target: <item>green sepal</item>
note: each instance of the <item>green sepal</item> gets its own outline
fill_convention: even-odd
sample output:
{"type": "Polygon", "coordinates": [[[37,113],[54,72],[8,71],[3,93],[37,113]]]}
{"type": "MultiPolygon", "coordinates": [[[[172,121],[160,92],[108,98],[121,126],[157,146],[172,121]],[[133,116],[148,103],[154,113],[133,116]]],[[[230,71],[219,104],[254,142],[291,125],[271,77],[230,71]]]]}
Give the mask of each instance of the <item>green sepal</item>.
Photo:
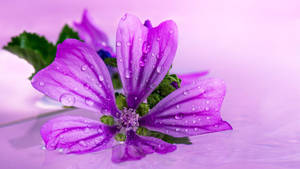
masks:
{"type": "Polygon", "coordinates": [[[147,103],[149,104],[150,108],[152,108],[161,100],[165,97],[169,95],[171,93],[177,89],[172,85],[172,83],[176,83],[179,89],[181,86],[181,79],[178,78],[176,74],[170,74],[172,75],[167,74],[159,85],[151,94],[147,99],[147,103]]]}
{"type": "Polygon", "coordinates": [[[112,67],[117,67],[117,62],[116,58],[112,57],[108,57],[104,59],[105,64],[112,67]]]}
{"type": "Polygon", "coordinates": [[[115,124],[114,119],[112,116],[104,115],[100,118],[100,121],[104,124],[105,124],[109,126],[113,126],[115,124]]]}
{"type": "Polygon", "coordinates": [[[68,39],[79,39],[77,40],[81,39],[79,37],[78,32],[75,31],[70,27],[66,24],[66,26],[65,24],[59,35],[59,37],[56,43],[56,45],[57,45],[61,43],[65,40],[68,39]]]}
{"type": "Polygon", "coordinates": [[[17,36],[12,38],[10,42],[5,46],[3,48],[8,51],[15,54],[19,57],[25,60],[29,63],[34,67],[35,71],[29,79],[30,79],[40,70],[46,67],[47,66],[54,60],[56,52],[56,48],[55,45],[48,41],[44,36],[40,36],[34,33],[30,33],[25,31],[24,32],[17,36]]]}
{"type": "Polygon", "coordinates": [[[141,103],[137,109],[136,112],[137,113],[138,113],[140,117],[141,115],[141,117],[146,115],[149,111],[150,108],[148,104],[146,103],[141,103]]]}
{"type": "Polygon", "coordinates": [[[159,132],[146,129],[148,128],[143,127],[139,127],[137,131],[135,132],[139,135],[144,136],[154,137],[162,140],[168,143],[173,144],[184,144],[188,145],[192,144],[192,143],[188,137],[175,137],[159,132]]]}
{"type": "Polygon", "coordinates": [[[122,83],[118,73],[116,73],[112,75],[112,81],[114,89],[121,89],[122,87],[122,83]]]}
{"type": "Polygon", "coordinates": [[[115,93],[116,103],[119,110],[123,110],[123,109],[128,107],[127,104],[126,98],[123,94],[119,93],[115,93]]]}
{"type": "Polygon", "coordinates": [[[115,140],[122,142],[124,142],[126,139],[126,135],[122,133],[119,133],[115,135],[115,140]]]}

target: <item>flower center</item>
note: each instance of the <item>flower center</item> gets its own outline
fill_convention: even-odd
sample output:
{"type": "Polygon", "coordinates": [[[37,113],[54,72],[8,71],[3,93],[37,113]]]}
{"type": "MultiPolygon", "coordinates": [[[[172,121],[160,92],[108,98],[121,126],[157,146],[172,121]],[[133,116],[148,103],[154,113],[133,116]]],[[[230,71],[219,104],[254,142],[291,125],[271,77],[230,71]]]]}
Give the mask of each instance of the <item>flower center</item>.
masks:
{"type": "Polygon", "coordinates": [[[139,116],[134,109],[130,108],[124,108],[119,119],[118,118],[118,122],[120,129],[125,129],[127,131],[132,130],[136,131],[137,130],[139,126],[139,121],[138,123],[139,116]]]}

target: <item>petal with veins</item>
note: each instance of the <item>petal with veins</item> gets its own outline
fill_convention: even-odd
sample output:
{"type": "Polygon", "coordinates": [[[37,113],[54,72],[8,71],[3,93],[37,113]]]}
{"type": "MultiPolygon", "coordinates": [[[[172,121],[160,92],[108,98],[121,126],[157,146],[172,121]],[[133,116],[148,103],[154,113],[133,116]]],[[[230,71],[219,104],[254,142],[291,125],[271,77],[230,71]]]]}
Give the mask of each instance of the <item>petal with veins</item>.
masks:
{"type": "Polygon", "coordinates": [[[81,117],[67,116],[63,116],[51,120],[44,124],[41,128],[40,132],[43,139],[45,143],[46,148],[49,150],[61,149],[66,153],[83,153],[101,150],[106,148],[111,147],[111,139],[116,131],[116,129],[111,127],[104,126],[100,122],[88,119],[81,117]]]}
{"type": "Polygon", "coordinates": [[[232,129],[232,127],[226,122],[222,120],[220,113],[221,106],[225,95],[225,86],[223,81],[216,79],[201,79],[189,85],[181,87],[173,92],[162,100],[145,116],[140,119],[140,125],[148,128],[152,130],[158,131],[176,137],[183,137],[196,135],[232,129]]]}
{"type": "Polygon", "coordinates": [[[123,85],[124,92],[127,96],[128,107],[135,108],[150,95],[153,90],[157,87],[169,70],[175,55],[177,47],[177,25],[171,20],[163,22],[157,27],[152,28],[144,26],[137,17],[126,13],[122,18],[118,26],[116,43],[117,59],[118,67],[123,85]]]}
{"type": "Polygon", "coordinates": [[[38,72],[33,78],[32,83],[33,87],[48,96],[58,101],[67,106],[73,106],[98,112],[105,114],[111,114],[115,116],[118,111],[115,102],[114,91],[109,73],[104,63],[94,50],[84,43],[74,39],[67,39],[62,44],[58,45],[56,57],[54,61],[47,67],[38,72]]]}

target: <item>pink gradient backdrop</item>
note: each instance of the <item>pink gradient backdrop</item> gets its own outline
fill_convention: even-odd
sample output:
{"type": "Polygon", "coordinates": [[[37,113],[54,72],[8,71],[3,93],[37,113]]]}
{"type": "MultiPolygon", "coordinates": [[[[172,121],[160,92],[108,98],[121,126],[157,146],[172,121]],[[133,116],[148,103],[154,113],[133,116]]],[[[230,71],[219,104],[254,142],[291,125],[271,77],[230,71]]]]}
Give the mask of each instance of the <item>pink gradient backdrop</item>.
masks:
{"type": "MultiPolygon", "coordinates": [[[[0,141],[0,167],[15,168],[54,168],[84,169],[89,168],[180,168],[232,168],[266,168],[271,169],[300,168],[300,162],[300,64],[300,0],[188,0],[184,1],[164,0],[143,1],[139,0],[122,1],[112,0],[85,1],[63,0],[42,1],[36,0],[1,0],[0,5],[0,46],[6,44],[11,36],[16,35],[24,30],[41,33],[54,42],[61,27],[66,23],[70,23],[75,20],[79,21],[84,8],[88,9],[94,22],[108,34],[113,45],[116,28],[119,18],[126,12],[136,14],[142,19],[151,19],[154,25],[165,19],[173,19],[179,26],[179,46],[173,69],[177,72],[190,72],[210,69],[210,76],[218,77],[224,79],[227,85],[227,94],[222,110],[224,119],[230,122],[235,129],[231,132],[218,133],[192,138],[196,144],[189,146],[180,146],[178,151],[166,156],[152,155],[141,161],[115,166],[110,163],[110,151],[80,156],[65,156],[45,152],[40,150],[39,126],[46,120],[41,119],[0,129],[1,136],[0,141]],[[150,160],[157,160],[149,166],[150,160]]],[[[7,122],[49,111],[44,109],[32,106],[35,100],[42,96],[31,88],[30,84],[26,79],[31,73],[32,69],[27,63],[4,51],[0,51],[0,123],[7,122]]],[[[75,111],[70,114],[82,114],[82,112],[75,111]]]]}

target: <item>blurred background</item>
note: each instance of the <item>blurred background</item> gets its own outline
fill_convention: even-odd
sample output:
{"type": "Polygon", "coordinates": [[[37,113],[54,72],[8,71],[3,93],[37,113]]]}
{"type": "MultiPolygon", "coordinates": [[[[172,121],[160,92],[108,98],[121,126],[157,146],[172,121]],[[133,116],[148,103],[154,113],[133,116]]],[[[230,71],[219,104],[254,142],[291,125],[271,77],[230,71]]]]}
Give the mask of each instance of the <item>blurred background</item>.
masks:
{"type": "MultiPolygon", "coordinates": [[[[115,46],[115,33],[120,18],[126,13],[131,13],[139,16],[141,20],[151,19],[153,26],[157,25],[164,20],[171,19],[177,23],[179,30],[179,44],[176,57],[173,66],[173,71],[182,73],[209,70],[209,76],[224,79],[227,86],[227,93],[222,110],[222,115],[225,120],[232,124],[234,131],[218,133],[194,137],[192,146],[181,146],[179,150],[163,157],[151,155],[143,160],[133,163],[127,163],[117,166],[110,163],[110,151],[80,156],[64,156],[46,152],[41,150],[41,140],[39,134],[39,127],[47,118],[38,117],[42,114],[60,109],[56,106],[42,106],[38,103],[44,96],[32,88],[28,78],[34,70],[29,64],[4,50],[0,49],[0,126],[1,139],[0,168],[66,168],[70,169],[103,168],[212,168],[272,168],[280,169],[300,167],[300,67],[300,0],[189,0],[185,1],[175,0],[154,0],[150,1],[134,0],[125,0],[121,1],[113,0],[54,0],[50,1],[28,0],[0,0],[0,46],[7,44],[12,36],[16,36],[25,30],[29,32],[36,32],[55,42],[62,27],[67,23],[72,26],[73,21],[80,21],[83,10],[88,8],[90,17],[95,25],[108,34],[111,45],[115,46]],[[5,125],[28,117],[36,117],[13,125],[5,125]],[[155,161],[149,166],[150,160],[155,161]],[[186,157],[179,154],[185,153],[186,157]]],[[[72,114],[83,114],[80,110],[66,112],[72,114]]]]}

